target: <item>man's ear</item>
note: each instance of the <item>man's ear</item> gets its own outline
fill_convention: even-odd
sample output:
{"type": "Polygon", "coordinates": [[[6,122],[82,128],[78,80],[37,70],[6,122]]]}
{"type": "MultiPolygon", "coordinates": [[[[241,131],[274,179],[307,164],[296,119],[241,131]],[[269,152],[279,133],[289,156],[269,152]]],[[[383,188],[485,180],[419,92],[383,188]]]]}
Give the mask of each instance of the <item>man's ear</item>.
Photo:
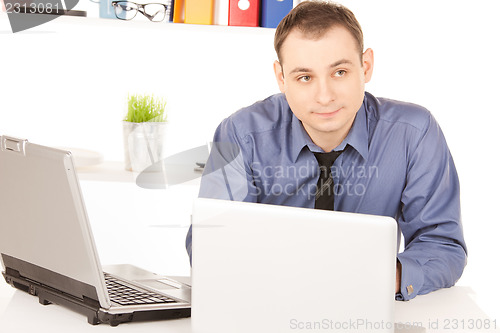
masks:
{"type": "Polygon", "coordinates": [[[285,92],[285,88],[284,77],[281,64],[276,60],[273,65],[274,67],[275,76],[280,90],[283,94],[285,92]]]}
{"type": "Polygon", "coordinates": [[[373,71],[374,61],[374,57],[373,50],[369,48],[363,53],[363,65],[364,71],[365,83],[368,83],[371,79],[373,71]]]}

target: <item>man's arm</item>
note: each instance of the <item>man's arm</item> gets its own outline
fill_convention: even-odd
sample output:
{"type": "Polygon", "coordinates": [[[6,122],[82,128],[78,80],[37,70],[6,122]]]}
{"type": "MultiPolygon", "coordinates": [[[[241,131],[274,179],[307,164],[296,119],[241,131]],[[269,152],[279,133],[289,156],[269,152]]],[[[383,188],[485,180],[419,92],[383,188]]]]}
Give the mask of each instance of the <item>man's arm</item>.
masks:
{"type": "Polygon", "coordinates": [[[397,296],[397,300],[408,300],[419,294],[424,294],[441,288],[453,286],[461,275],[466,263],[467,252],[463,236],[460,214],[460,197],[458,176],[452,158],[441,130],[433,117],[429,114],[429,123],[427,128],[420,139],[409,152],[406,186],[402,195],[402,211],[399,217],[398,222],[405,239],[405,250],[397,256],[401,265],[400,290],[397,296]]]}
{"type": "MultiPolygon", "coordinates": [[[[220,124],[215,133],[208,161],[205,166],[200,185],[199,197],[250,202],[256,202],[257,198],[256,189],[253,183],[249,165],[249,159],[250,153],[245,140],[238,137],[237,132],[234,125],[230,119],[226,119],[220,124]]],[[[186,238],[186,247],[191,263],[192,259],[192,226],[190,226],[186,238]]]]}

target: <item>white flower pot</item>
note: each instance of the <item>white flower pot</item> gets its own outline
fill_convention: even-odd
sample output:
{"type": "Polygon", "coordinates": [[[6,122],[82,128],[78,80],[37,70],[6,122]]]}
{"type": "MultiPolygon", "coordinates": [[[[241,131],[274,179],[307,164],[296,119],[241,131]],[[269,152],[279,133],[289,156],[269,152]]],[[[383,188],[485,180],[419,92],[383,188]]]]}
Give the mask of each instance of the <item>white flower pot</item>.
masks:
{"type": "MultiPolygon", "coordinates": [[[[147,168],[161,161],[165,157],[164,150],[165,146],[164,142],[167,122],[153,122],[135,123],[123,121],[123,128],[124,147],[125,157],[125,169],[129,171],[142,172],[147,168]]],[[[154,168],[149,168],[148,171],[154,171],[154,168]]]]}

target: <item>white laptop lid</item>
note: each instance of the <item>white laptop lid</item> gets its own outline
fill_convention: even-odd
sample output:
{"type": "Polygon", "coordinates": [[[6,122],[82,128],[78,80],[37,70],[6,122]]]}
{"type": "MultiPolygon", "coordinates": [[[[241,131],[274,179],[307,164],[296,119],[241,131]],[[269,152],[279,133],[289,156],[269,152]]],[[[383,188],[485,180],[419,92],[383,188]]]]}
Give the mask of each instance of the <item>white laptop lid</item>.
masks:
{"type": "Polygon", "coordinates": [[[192,304],[192,328],[195,333],[295,332],[299,331],[316,332],[331,331],[354,332],[393,332],[396,257],[397,251],[397,225],[394,218],[299,208],[209,199],[196,199],[193,211],[192,304]]]}
{"type": "Polygon", "coordinates": [[[34,144],[24,140],[2,136],[0,140],[0,231],[0,251],[2,256],[14,258],[50,271],[51,276],[37,276],[45,284],[68,293],[73,290],[64,290],[65,286],[54,285],[52,272],[78,281],[93,289],[91,293],[97,294],[101,307],[110,308],[109,297],[106,290],[101,266],[95,247],[93,236],[88,221],[75,170],[70,152],[34,144]]]}

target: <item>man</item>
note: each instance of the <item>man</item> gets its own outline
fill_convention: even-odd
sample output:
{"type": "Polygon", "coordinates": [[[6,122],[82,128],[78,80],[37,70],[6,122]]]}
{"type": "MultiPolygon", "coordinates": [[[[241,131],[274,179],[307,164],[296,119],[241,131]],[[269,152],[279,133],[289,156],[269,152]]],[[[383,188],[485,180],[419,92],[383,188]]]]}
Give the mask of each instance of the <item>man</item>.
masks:
{"type": "MultiPolygon", "coordinates": [[[[275,48],[279,59],[274,64],[274,70],[281,93],[239,111],[223,121],[216,130],[213,148],[201,183],[200,196],[225,199],[390,216],[396,219],[405,241],[405,250],[397,256],[396,299],[405,300],[454,284],[462,274],[467,256],[460,218],[459,185],[457,173],[444,137],[436,121],[427,110],[417,105],[374,97],[365,91],[365,83],[370,81],[374,65],[373,50],[364,50],[362,30],[352,12],[340,5],[320,2],[302,2],[285,17],[276,29],[275,48]]],[[[191,257],[191,229],[185,242],[191,257]]]]}

